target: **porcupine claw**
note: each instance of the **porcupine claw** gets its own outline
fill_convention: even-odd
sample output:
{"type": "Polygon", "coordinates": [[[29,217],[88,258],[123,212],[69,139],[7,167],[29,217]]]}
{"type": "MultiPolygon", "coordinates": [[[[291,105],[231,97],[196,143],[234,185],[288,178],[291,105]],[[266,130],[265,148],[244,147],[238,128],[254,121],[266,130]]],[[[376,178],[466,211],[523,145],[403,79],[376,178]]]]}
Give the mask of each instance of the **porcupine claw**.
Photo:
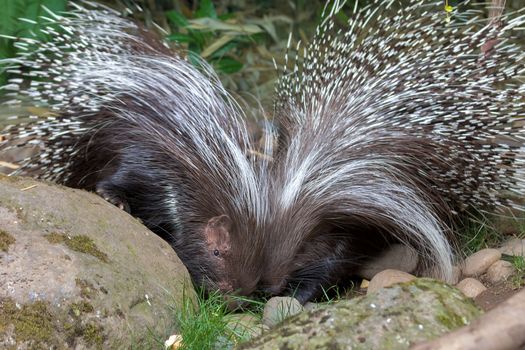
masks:
{"type": "Polygon", "coordinates": [[[115,193],[103,187],[104,186],[97,185],[96,193],[105,200],[123,210],[129,213],[130,213],[130,209],[129,205],[122,197],[115,193]]]}

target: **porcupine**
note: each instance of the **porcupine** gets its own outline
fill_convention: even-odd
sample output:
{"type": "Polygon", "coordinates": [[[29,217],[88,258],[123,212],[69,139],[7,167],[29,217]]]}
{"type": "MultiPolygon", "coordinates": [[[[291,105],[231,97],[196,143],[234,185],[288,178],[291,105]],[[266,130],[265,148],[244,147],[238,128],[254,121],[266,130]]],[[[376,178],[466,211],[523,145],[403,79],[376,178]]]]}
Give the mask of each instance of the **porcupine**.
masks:
{"type": "Polygon", "coordinates": [[[234,234],[237,227],[248,227],[259,209],[257,170],[248,154],[249,140],[242,111],[234,100],[225,90],[209,66],[203,62],[199,70],[186,61],[181,54],[168,49],[157,35],[131,19],[122,18],[117,11],[99,4],[85,1],[73,4],[69,13],[57,14],[46,9],[45,24],[41,32],[53,38],[46,43],[34,38],[12,38],[22,53],[17,57],[3,61],[6,72],[14,76],[3,89],[9,93],[4,106],[14,107],[16,111],[29,105],[48,109],[47,116],[16,115],[27,122],[6,129],[4,147],[36,145],[43,149],[40,153],[25,160],[14,174],[37,174],[40,178],[79,188],[95,191],[104,198],[141,219],[144,224],[171,244],[197,284],[212,289],[231,289],[223,275],[226,270],[224,259],[231,244],[236,244],[239,236],[234,234]]]}
{"type": "Polygon", "coordinates": [[[453,254],[447,235],[451,233],[455,213],[472,207],[519,206],[505,197],[505,191],[523,195],[522,142],[523,87],[513,82],[523,71],[523,55],[515,45],[506,42],[523,23],[523,16],[503,16],[499,25],[483,23],[474,11],[461,12],[470,22],[446,24],[440,3],[416,2],[389,17],[378,14],[395,1],[377,1],[353,13],[346,30],[333,33],[334,16],[341,4],[336,2],[308,47],[303,62],[283,74],[278,85],[274,116],[278,131],[279,150],[272,155],[269,139],[265,151],[273,160],[247,158],[249,143],[240,113],[213,75],[201,75],[179,58],[168,56],[163,47],[142,42],[147,33],[133,23],[107,11],[89,11],[79,8],[69,17],[52,16],[63,29],[56,40],[11,62],[10,73],[22,73],[19,67],[30,67],[51,79],[21,88],[22,78],[13,78],[7,87],[50,105],[57,115],[7,132],[7,139],[20,138],[43,144],[43,156],[27,161],[22,170],[44,169],[43,177],[72,186],[93,189],[129,210],[159,234],[169,238],[195,279],[212,288],[248,295],[260,289],[271,294],[294,294],[302,303],[316,296],[321,290],[352,274],[375,244],[397,240],[417,249],[421,258],[445,280],[451,273],[453,254]],[[494,38],[500,43],[484,53],[478,48],[494,38]],[[76,47],[60,48],[61,43],[76,43],[71,31],[81,38],[76,47]]]}
{"type": "Polygon", "coordinates": [[[331,13],[317,29],[314,40],[305,50],[302,60],[297,59],[290,70],[286,68],[277,86],[274,119],[280,127],[280,148],[275,156],[276,211],[285,227],[299,227],[291,232],[273,230],[271,240],[278,240],[268,267],[276,286],[286,285],[302,301],[310,299],[357,269],[364,261],[356,247],[375,249],[373,244],[396,240],[416,249],[422,259],[417,271],[450,280],[454,261],[453,243],[459,223],[474,211],[508,207],[524,210],[520,202],[524,194],[524,126],[525,106],[523,76],[525,69],[525,52],[513,41],[525,22],[524,11],[503,15],[500,9],[490,9],[501,16],[486,20],[481,19],[480,9],[457,9],[446,17],[442,2],[413,1],[406,8],[393,1],[375,1],[359,10],[355,10],[346,30],[335,30],[335,14],[343,4],[335,1],[331,13]],[[400,6],[392,16],[384,15],[395,5],[400,6]]]}

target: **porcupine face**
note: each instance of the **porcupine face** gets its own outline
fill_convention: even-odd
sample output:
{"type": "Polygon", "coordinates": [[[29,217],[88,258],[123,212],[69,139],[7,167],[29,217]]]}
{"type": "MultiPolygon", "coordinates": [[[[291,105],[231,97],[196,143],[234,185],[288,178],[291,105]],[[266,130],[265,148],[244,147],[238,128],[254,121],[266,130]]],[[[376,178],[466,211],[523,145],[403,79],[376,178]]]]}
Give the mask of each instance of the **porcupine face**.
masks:
{"type": "MultiPolygon", "coordinates": [[[[228,215],[221,215],[213,217],[209,220],[203,231],[207,254],[212,264],[211,274],[207,276],[208,280],[203,280],[205,287],[209,290],[218,290],[223,293],[229,295],[249,296],[253,294],[257,288],[258,282],[260,278],[262,268],[264,264],[260,264],[262,257],[260,254],[262,250],[256,248],[257,242],[251,242],[245,237],[255,237],[255,235],[243,235],[244,231],[237,227],[228,215]]],[[[233,303],[231,306],[235,307],[237,303],[233,303]]]]}

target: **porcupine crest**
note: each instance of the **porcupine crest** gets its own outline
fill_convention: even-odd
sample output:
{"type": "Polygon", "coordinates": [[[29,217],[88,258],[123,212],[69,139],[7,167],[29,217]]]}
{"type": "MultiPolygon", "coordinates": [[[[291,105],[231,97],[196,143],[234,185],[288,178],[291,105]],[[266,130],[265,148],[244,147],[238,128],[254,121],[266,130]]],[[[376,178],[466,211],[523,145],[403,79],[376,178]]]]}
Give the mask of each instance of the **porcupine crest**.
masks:
{"type": "MultiPolygon", "coordinates": [[[[243,114],[212,72],[204,63],[199,71],[155,40],[148,41],[148,32],[131,20],[120,17],[116,11],[85,0],[65,14],[47,13],[42,31],[53,38],[48,42],[41,42],[35,38],[11,38],[22,52],[18,57],[2,61],[6,71],[15,76],[3,87],[10,99],[5,105],[19,112],[21,107],[30,106],[46,108],[49,112],[44,116],[17,113],[18,119],[30,119],[27,123],[11,127],[5,134],[4,149],[14,141],[20,146],[34,144],[41,147],[42,152],[24,161],[17,174],[36,173],[42,178],[77,187],[94,189],[98,178],[115,161],[106,157],[121,158],[131,154],[135,160],[134,169],[155,176],[143,179],[141,174],[133,178],[137,191],[156,187],[162,189],[157,204],[153,199],[143,210],[155,229],[155,220],[168,216],[178,231],[172,242],[177,252],[192,274],[219,288],[232,289],[231,282],[226,281],[223,285],[202,256],[208,242],[194,232],[202,229],[209,238],[229,250],[229,240],[233,244],[242,241],[247,250],[257,249],[258,242],[244,229],[260,221],[265,209],[259,196],[260,176],[253,160],[248,156],[249,140],[243,120],[243,114]]],[[[236,268],[241,269],[248,264],[241,261],[236,268]]]]}
{"type": "Polygon", "coordinates": [[[524,195],[524,87],[522,83],[525,53],[512,40],[525,22],[523,11],[505,15],[497,22],[483,21],[478,10],[456,10],[447,22],[442,2],[416,1],[388,16],[396,5],[395,1],[374,1],[353,13],[346,29],[335,31],[334,16],[343,4],[335,0],[331,12],[318,28],[313,42],[305,48],[302,59],[297,58],[290,70],[287,64],[276,89],[275,119],[280,128],[280,146],[276,159],[277,164],[275,210],[305,219],[303,231],[285,235],[277,231],[273,240],[286,249],[273,252],[277,258],[268,269],[287,271],[296,269],[295,274],[307,281],[331,265],[351,258],[352,236],[366,235],[374,230],[381,236],[393,236],[417,250],[427,266],[434,265],[437,276],[450,278],[454,253],[447,238],[451,232],[455,214],[468,209],[506,206],[523,209],[514,199],[524,195]],[[324,246],[306,248],[304,265],[297,258],[294,268],[286,264],[292,255],[299,256],[304,242],[310,240],[324,242],[324,246]],[[495,46],[485,52],[486,44],[495,41],[495,46]],[[350,242],[344,244],[345,231],[350,242]],[[341,247],[343,254],[335,253],[341,247]]]}

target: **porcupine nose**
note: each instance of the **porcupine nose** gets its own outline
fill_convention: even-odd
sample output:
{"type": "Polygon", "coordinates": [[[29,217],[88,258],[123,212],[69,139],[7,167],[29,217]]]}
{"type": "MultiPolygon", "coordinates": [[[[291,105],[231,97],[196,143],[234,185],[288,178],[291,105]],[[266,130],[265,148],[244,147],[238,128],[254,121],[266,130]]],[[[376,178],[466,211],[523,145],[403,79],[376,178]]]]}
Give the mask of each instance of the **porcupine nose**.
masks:
{"type": "Polygon", "coordinates": [[[222,281],[218,283],[218,287],[220,291],[224,293],[228,293],[233,291],[233,287],[232,284],[224,281],[222,281]]]}

